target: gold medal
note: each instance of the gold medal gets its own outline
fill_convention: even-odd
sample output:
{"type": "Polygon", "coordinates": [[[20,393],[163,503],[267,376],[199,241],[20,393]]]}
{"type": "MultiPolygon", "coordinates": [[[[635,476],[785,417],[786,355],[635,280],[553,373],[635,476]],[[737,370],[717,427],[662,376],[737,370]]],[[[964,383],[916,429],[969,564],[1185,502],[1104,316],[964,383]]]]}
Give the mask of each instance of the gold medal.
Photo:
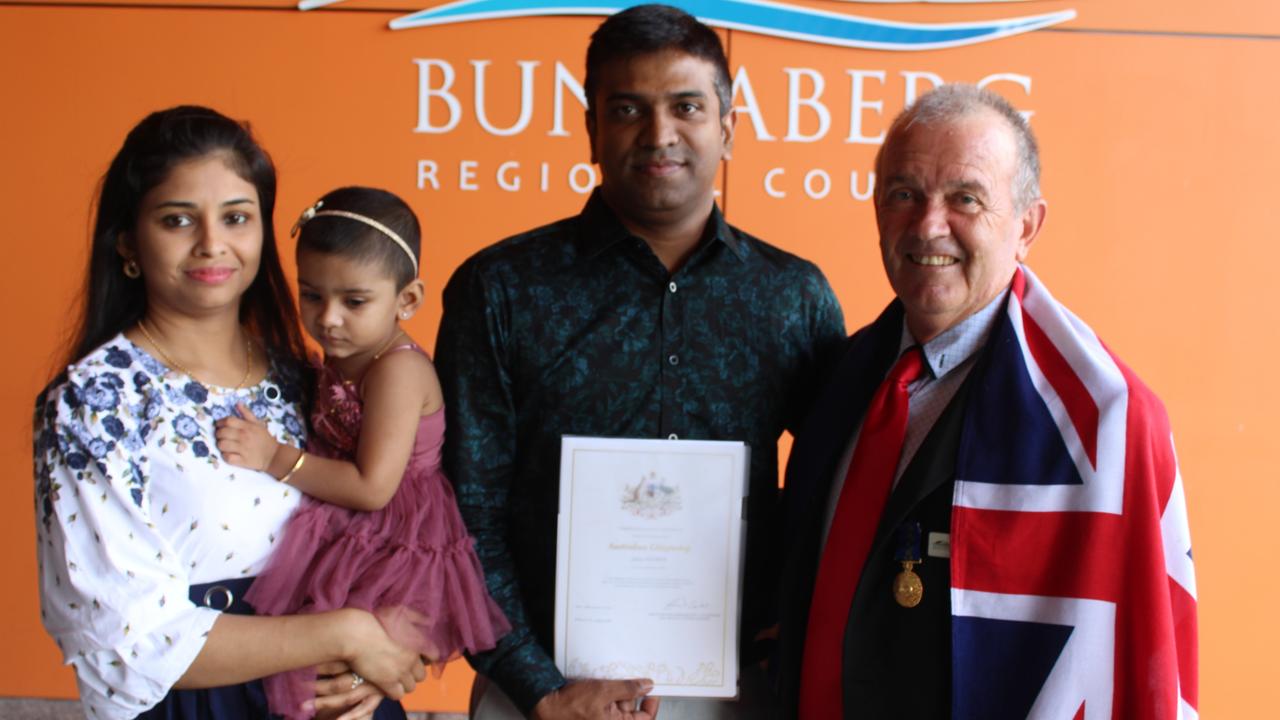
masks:
{"type": "Polygon", "coordinates": [[[913,567],[921,561],[902,561],[903,570],[895,576],[893,590],[895,601],[901,606],[907,608],[916,607],[921,602],[924,588],[921,578],[913,571],[913,567]]]}

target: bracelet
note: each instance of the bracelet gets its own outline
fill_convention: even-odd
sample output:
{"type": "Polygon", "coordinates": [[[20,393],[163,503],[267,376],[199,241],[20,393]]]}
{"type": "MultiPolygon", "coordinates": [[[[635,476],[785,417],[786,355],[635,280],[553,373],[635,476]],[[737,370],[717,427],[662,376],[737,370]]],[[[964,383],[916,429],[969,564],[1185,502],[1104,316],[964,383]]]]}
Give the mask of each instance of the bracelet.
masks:
{"type": "Polygon", "coordinates": [[[306,452],[302,451],[296,461],[288,472],[278,479],[278,482],[282,483],[286,483],[291,479],[293,475],[299,471],[305,462],[306,452]]]}

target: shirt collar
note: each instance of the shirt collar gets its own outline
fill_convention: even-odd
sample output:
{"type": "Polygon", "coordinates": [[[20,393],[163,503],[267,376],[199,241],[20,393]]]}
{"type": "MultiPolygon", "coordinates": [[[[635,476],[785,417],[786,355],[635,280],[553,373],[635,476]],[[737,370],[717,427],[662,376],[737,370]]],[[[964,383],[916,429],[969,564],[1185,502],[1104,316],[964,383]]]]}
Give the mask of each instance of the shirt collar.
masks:
{"type": "MultiPolygon", "coordinates": [[[[1004,305],[1008,292],[1007,288],[986,306],[924,344],[922,348],[926,363],[934,379],[940,379],[969,360],[986,342],[1004,305]]],[[[899,355],[909,347],[918,344],[908,328],[904,317],[899,351],[899,355]]]]}
{"type": "MultiPolygon", "coordinates": [[[[580,216],[583,223],[583,231],[578,240],[583,257],[591,258],[620,242],[635,237],[622,223],[604,200],[600,189],[596,188],[589,198],[580,216]]],[[[718,206],[713,204],[712,209],[700,247],[711,241],[718,241],[726,245],[741,259],[745,259],[748,249],[742,238],[729,226],[718,206]]]]}

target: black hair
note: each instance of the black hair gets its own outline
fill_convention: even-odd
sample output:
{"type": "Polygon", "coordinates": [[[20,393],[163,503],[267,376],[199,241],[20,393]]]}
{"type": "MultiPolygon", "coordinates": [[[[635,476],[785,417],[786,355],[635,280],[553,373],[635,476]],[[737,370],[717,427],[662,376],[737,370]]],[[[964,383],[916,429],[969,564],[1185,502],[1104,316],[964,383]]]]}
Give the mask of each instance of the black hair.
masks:
{"type": "Polygon", "coordinates": [[[130,131],[100,182],[80,322],[72,340],[69,363],[77,362],[110,338],[143,319],[147,301],[144,282],[126,277],[117,246],[123,234],[134,231],[142,198],[167,178],[173,168],[180,163],[217,153],[225,153],[235,174],[255,186],[262,215],[263,241],[258,272],[241,299],[240,320],[260,339],[269,355],[285,360],[300,360],[305,354],[295,303],[282,269],[275,240],[273,213],[276,191],[276,174],[271,159],[253,138],[247,123],[240,123],[210,109],[197,106],[180,106],[151,113],[130,131]]]}
{"type": "Polygon", "coordinates": [[[336,210],[357,214],[385,225],[402,239],[414,253],[411,261],[397,242],[372,225],[338,215],[318,215],[302,223],[298,238],[298,253],[304,250],[331,255],[338,255],[367,263],[378,263],[396,283],[397,291],[417,279],[417,271],[412,265],[421,258],[421,230],[412,209],[395,194],[377,187],[340,187],[321,198],[319,211],[336,210]]]}
{"type": "Polygon", "coordinates": [[[397,289],[402,289],[418,277],[415,262],[420,263],[420,225],[412,209],[397,195],[382,189],[353,186],[334,190],[321,197],[319,211],[343,211],[363,216],[386,226],[404,240],[413,254],[413,261],[396,242],[377,228],[358,220],[338,215],[318,215],[303,222],[298,236],[297,252],[311,251],[342,256],[362,261],[379,263],[395,282],[397,289]]]}
{"type": "Polygon", "coordinates": [[[657,4],[633,6],[609,17],[593,32],[587,52],[584,88],[589,113],[594,112],[599,74],[606,65],[614,61],[665,50],[677,50],[710,63],[715,69],[714,85],[720,106],[720,116],[724,117],[731,109],[732,85],[727,60],[719,36],[712,29],[678,8],[657,4]]]}

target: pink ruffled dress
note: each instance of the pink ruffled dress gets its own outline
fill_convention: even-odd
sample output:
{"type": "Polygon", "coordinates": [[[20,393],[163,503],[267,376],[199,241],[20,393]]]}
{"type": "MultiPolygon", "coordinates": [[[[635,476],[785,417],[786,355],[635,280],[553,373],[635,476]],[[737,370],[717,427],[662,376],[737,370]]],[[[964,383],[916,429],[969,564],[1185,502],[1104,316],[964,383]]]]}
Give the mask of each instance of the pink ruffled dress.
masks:
{"type": "MultiPolygon", "coordinates": [[[[440,465],[445,425],[443,408],[420,419],[412,452],[398,491],[383,509],[371,512],[353,511],[307,497],[292,517],[266,570],[257,578],[245,598],[261,616],[320,612],[349,607],[371,611],[402,607],[410,612],[378,616],[394,639],[415,647],[438,666],[463,652],[490,650],[511,627],[486,590],[483,572],[455,502],[453,490],[440,465]]],[[[343,381],[336,371],[326,365],[320,369],[319,388],[311,418],[315,433],[307,445],[311,454],[350,462],[354,460],[362,416],[362,402],[356,385],[343,381]]],[[[299,707],[313,695],[314,670],[299,670],[268,677],[264,682],[272,712],[293,719],[313,716],[299,707]]],[[[422,350],[412,343],[385,351],[422,350]]]]}

